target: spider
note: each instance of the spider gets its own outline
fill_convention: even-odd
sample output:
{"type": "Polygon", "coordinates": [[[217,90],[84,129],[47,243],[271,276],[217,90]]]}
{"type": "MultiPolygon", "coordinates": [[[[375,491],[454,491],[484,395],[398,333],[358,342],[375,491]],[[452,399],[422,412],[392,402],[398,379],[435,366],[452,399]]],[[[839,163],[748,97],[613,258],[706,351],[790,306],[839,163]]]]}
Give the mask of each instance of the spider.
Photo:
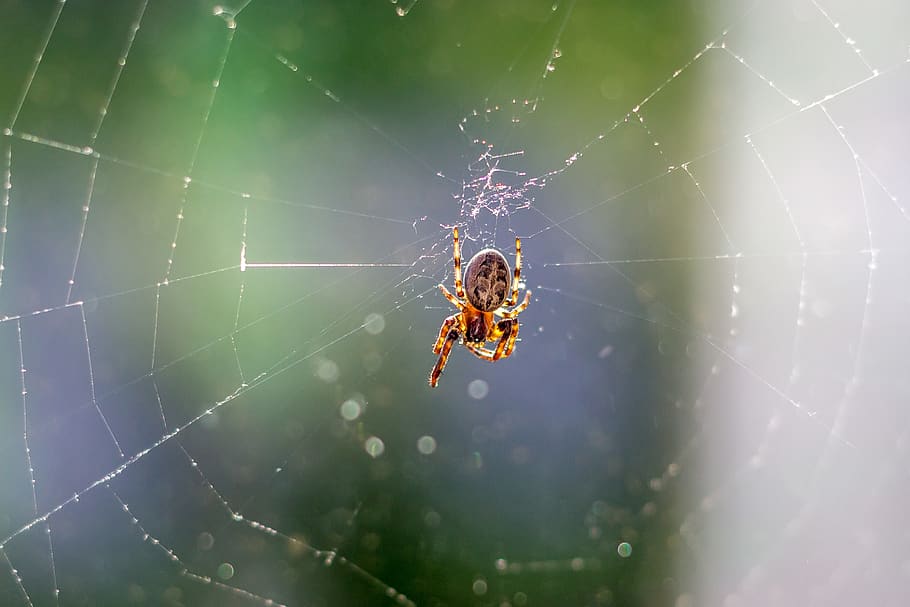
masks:
{"type": "Polygon", "coordinates": [[[453,247],[455,296],[441,283],[439,289],[448,301],[458,308],[458,312],[446,318],[442,325],[433,350],[439,357],[429,377],[429,386],[436,387],[455,341],[461,339],[462,344],[471,352],[480,358],[491,362],[510,356],[513,352],[518,334],[519,324],[516,317],[529,306],[531,291],[526,291],[522,303],[509,310],[518,300],[521,265],[521,245],[519,237],[515,241],[515,262],[514,277],[510,277],[510,268],[505,256],[498,250],[490,248],[479,251],[467,262],[464,285],[462,281],[461,256],[458,227],[453,228],[453,247]],[[486,341],[497,342],[495,350],[486,349],[486,341]]]}

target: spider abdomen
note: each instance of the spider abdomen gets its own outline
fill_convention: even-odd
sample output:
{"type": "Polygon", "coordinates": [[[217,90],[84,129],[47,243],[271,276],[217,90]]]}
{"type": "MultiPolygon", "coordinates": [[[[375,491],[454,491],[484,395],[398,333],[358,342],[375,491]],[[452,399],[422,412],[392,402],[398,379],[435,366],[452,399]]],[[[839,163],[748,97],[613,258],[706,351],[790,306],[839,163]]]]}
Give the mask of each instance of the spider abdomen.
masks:
{"type": "Polygon", "coordinates": [[[465,269],[464,288],[466,296],[470,304],[476,309],[487,312],[493,311],[501,307],[505,301],[511,286],[511,273],[508,262],[502,253],[494,249],[485,249],[480,251],[471,258],[465,269]]]}

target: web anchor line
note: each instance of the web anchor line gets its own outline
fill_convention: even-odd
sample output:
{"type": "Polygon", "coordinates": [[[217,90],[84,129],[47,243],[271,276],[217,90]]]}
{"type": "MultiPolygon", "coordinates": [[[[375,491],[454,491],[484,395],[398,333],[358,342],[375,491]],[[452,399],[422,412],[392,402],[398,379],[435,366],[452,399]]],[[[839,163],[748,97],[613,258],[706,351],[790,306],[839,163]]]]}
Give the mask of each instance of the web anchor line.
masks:
{"type": "Polygon", "coordinates": [[[252,263],[248,262],[240,265],[241,271],[245,271],[249,269],[283,269],[306,268],[404,268],[413,267],[413,264],[399,263],[381,263],[359,262],[266,262],[252,263]]]}
{"type": "Polygon", "coordinates": [[[241,247],[240,262],[240,271],[245,272],[249,269],[280,269],[327,268],[404,268],[413,267],[417,262],[409,263],[363,262],[249,262],[246,258],[246,243],[244,242],[241,247]]]}

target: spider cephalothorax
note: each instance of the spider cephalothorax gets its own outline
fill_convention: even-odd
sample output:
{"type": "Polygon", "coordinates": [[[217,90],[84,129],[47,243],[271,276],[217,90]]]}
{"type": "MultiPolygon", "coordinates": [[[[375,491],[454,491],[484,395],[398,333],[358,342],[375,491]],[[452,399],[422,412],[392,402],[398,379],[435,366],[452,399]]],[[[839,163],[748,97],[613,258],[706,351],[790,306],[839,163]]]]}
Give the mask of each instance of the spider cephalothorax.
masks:
{"type": "Polygon", "coordinates": [[[441,292],[460,311],[444,320],[432,352],[440,356],[429,377],[429,385],[435,387],[443,370],[452,347],[459,338],[467,349],[480,358],[491,361],[510,356],[514,349],[519,327],[517,317],[529,304],[531,292],[527,290],[521,304],[510,310],[506,309],[517,304],[521,266],[521,248],[520,239],[516,238],[515,268],[513,277],[505,256],[496,249],[484,249],[473,256],[466,266],[464,284],[462,280],[461,255],[457,226],[453,231],[453,250],[455,277],[455,296],[443,285],[439,285],[441,292]],[[486,341],[497,342],[495,350],[485,348],[486,341]]]}

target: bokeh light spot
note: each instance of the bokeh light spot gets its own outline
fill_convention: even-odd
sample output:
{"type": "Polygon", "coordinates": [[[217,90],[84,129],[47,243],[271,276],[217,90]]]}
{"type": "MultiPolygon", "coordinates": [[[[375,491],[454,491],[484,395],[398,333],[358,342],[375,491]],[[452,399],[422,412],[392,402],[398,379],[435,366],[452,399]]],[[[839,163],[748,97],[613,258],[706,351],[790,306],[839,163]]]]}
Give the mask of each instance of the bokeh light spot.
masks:
{"type": "Polygon", "coordinates": [[[486,580],[482,578],[478,578],[474,580],[472,586],[472,590],[474,594],[478,596],[482,596],[487,593],[488,587],[486,580]]]}
{"type": "Polygon", "coordinates": [[[489,387],[487,382],[481,379],[475,379],[468,384],[468,393],[470,397],[475,399],[480,400],[486,397],[489,391],[489,387]]]}
{"type": "Polygon", "coordinates": [[[343,418],[348,421],[354,421],[362,414],[362,407],[360,403],[353,399],[345,400],[340,407],[340,413],[343,418]]]}
{"type": "Polygon", "coordinates": [[[366,332],[372,335],[378,335],[385,329],[385,319],[381,314],[375,313],[371,313],[366,316],[364,323],[364,328],[366,332]]]}
{"type": "Polygon", "coordinates": [[[201,532],[197,538],[197,546],[199,550],[204,551],[208,551],[213,547],[214,543],[214,538],[212,534],[208,532],[201,532]]]}
{"type": "Polygon", "coordinates": [[[339,367],[334,361],[327,359],[322,359],[316,363],[316,376],[323,381],[327,383],[333,383],[338,380],[340,373],[339,367]]]}
{"type": "Polygon", "coordinates": [[[365,440],[364,446],[365,450],[371,457],[376,458],[382,455],[385,449],[384,442],[379,437],[371,436],[365,440]]]}
{"type": "Polygon", "coordinates": [[[229,563],[223,563],[217,567],[217,576],[223,580],[227,580],[231,579],[234,575],[235,571],[233,565],[229,563]]]}
{"type": "Polygon", "coordinates": [[[429,455],[435,452],[437,445],[436,441],[434,437],[428,435],[424,435],[419,438],[417,442],[417,447],[420,453],[425,455],[429,455]]]}

